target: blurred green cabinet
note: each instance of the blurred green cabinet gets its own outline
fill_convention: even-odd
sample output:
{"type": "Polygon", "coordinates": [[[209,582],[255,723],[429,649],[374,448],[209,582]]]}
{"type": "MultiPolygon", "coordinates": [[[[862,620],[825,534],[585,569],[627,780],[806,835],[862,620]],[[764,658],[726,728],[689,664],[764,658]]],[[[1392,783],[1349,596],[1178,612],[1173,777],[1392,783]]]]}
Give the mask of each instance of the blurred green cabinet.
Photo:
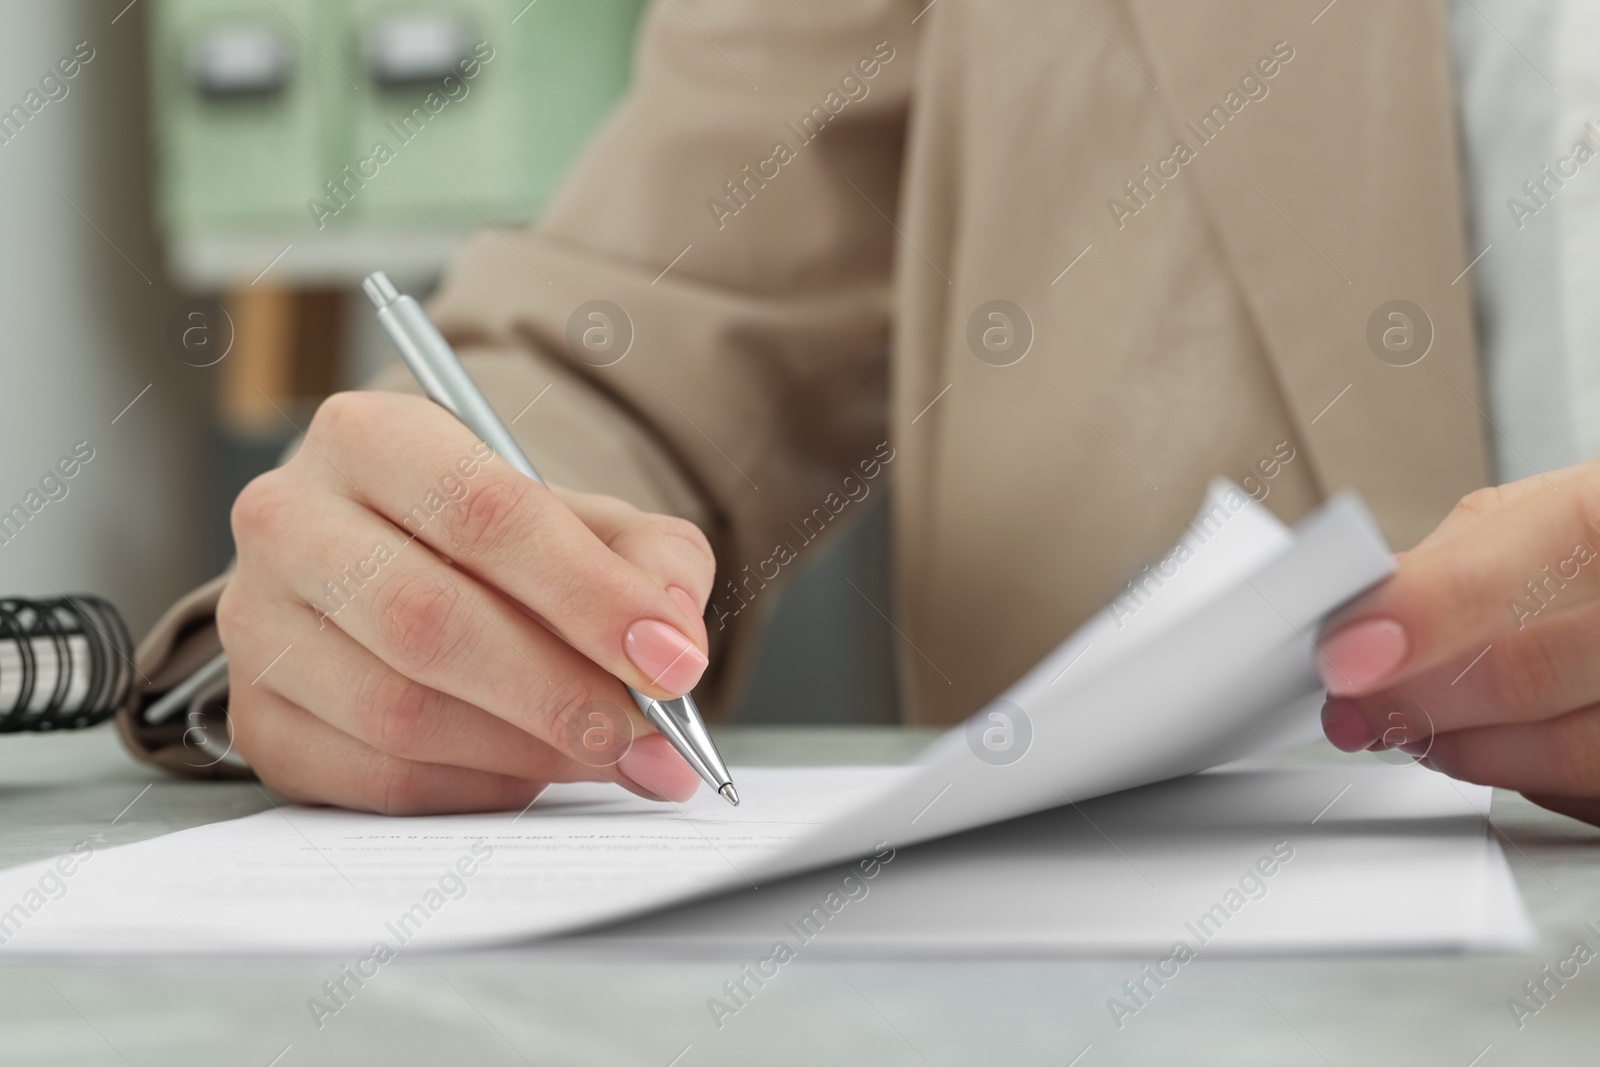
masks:
{"type": "Polygon", "coordinates": [[[490,221],[515,221],[532,216],[628,82],[634,32],[643,0],[223,0],[157,0],[152,7],[152,103],[158,143],[160,218],[174,242],[239,240],[315,246],[333,239],[395,239],[408,233],[461,232],[490,221]]]}

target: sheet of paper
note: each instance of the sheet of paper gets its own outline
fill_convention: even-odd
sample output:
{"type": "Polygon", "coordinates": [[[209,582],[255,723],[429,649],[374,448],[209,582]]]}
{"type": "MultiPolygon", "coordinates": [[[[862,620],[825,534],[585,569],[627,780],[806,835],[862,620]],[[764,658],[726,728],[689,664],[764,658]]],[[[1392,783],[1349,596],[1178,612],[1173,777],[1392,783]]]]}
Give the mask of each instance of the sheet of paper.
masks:
{"type": "Polygon", "coordinates": [[[781,956],[1060,955],[1135,954],[1156,961],[1180,944],[1197,955],[1299,951],[1510,950],[1530,944],[1534,931],[1501,850],[1484,823],[1490,789],[1455,782],[1415,765],[1235,766],[1056,809],[905,850],[881,851],[873,863],[830,867],[750,891],[694,903],[551,943],[552,951],[688,954],[712,953],[753,961],[781,956]]]}
{"type": "Polygon", "coordinates": [[[904,768],[741,769],[739,781],[753,794],[736,810],[706,790],[685,804],[663,806],[601,784],[555,785],[526,813],[389,818],[324,808],[284,807],[135,844],[79,854],[68,869],[43,861],[0,873],[0,953],[174,953],[251,952],[367,954],[381,941],[392,951],[501,942],[568,930],[746,883],[743,873],[838,813],[853,808],[907,775],[904,768]]]}
{"type": "Polygon", "coordinates": [[[763,876],[803,871],[872,851],[880,841],[900,846],[1205,769],[1276,747],[1313,729],[1320,681],[1314,666],[1314,640],[1321,618],[1392,571],[1392,558],[1370,515],[1354,495],[1338,495],[1291,532],[1230,483],[1217,482],[1178,548],[1153,564],[1163,584],[1147,581],[1131,618],[1121,597],[992,703],[937,741],[919,761],[920,772],[871,805],[826,826],[762,864],[763,876]]]}
{"type": "Polygon", "coordinates": [[[1197,952],[1497,948],[1523,944],[1532,932],[1499,848],[1486,834],[1487,789],[1462,785],[1420,768],[1239,768],[1198,775],[1050,811],[913,848],[882,848],[874,858],[781,881],[749,881],[761,863],[816,826],[820,796],[845,809],[905,778],[901,768],[742,769],[763,798],[742,818],[709,796],[669,810],[595,785],[560,786],[526,814],[387,819],[322,809],[283,809],[87,855],[69,871],[41,862],[0,874],[2,954],[304,953],[341,956],[369,971],[398,953],[513,942],[612,921],[714,893],[714,898],[557,944],[566,949],[769,954],[777,940],[809,952],[849,954],[997,954],[1167,953],[1180,940],[1197,952]]]}

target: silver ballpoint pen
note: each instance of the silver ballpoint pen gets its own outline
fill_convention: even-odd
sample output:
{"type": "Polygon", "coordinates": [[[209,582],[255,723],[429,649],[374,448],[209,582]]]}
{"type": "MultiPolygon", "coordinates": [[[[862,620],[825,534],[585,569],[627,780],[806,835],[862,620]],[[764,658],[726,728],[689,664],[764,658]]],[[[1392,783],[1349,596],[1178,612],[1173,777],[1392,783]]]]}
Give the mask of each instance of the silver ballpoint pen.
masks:
{"type": "MultiPolygon", "coordinates": [[[[362,287],[377,309],[377,319],[430,399],[448,410],[510,466],[541,485],[545,483],[420,305],[411,297],[400,293],[384,272],[375,272],[366,278],[362,287]]],[[[628,686],[628,691],[644,715],[708,784],[732,805],[739,805],[738,793],[690,695],[662,701],[647,696],[628,686]]]]}

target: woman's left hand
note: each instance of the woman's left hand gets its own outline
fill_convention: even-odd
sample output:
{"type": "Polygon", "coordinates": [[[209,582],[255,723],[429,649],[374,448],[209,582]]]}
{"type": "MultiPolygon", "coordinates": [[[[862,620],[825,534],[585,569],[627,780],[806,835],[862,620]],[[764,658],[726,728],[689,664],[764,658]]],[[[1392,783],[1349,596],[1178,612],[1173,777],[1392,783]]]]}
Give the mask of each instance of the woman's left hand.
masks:
{"type": "Polygon", "coordinates": [[[1400,557],[1397,574],[1335,615],[1319,638],[1319,668],[1330,693],[1321,720],[1329,740],[1344,751],[1399,747],[1434,769],[1467,781],[1516,790],[1541,806],[1600,826],[1600,460],[1467,495],[1428,538],[1400,557]]]}

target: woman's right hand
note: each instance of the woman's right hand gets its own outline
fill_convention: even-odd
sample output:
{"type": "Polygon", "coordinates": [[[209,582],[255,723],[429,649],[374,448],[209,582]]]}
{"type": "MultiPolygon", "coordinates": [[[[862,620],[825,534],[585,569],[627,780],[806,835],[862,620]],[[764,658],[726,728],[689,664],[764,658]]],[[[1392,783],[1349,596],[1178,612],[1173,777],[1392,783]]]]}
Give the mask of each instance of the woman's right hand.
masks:
{"type": "Polygon", "coordinates": [[[216,611],[230,672],[228,717],[234,748],[268,784],[291,799],[394,814],[442,813],[523,807],[550,782],[605,779],[652,799],[683,800],[694,792],[699,778],[638,711],[623,682],[658,699],[683,695],[698,681],[708,661],[703,609],[712,587],[714,559],[702,531],[683,519],[643,513],[621,500],[543,487],[513,470],[441,407],[420,398],[389,393],[343,393],[323,402],[294,458],[246,486],[232,510],[238,562],[216,611]]]}

